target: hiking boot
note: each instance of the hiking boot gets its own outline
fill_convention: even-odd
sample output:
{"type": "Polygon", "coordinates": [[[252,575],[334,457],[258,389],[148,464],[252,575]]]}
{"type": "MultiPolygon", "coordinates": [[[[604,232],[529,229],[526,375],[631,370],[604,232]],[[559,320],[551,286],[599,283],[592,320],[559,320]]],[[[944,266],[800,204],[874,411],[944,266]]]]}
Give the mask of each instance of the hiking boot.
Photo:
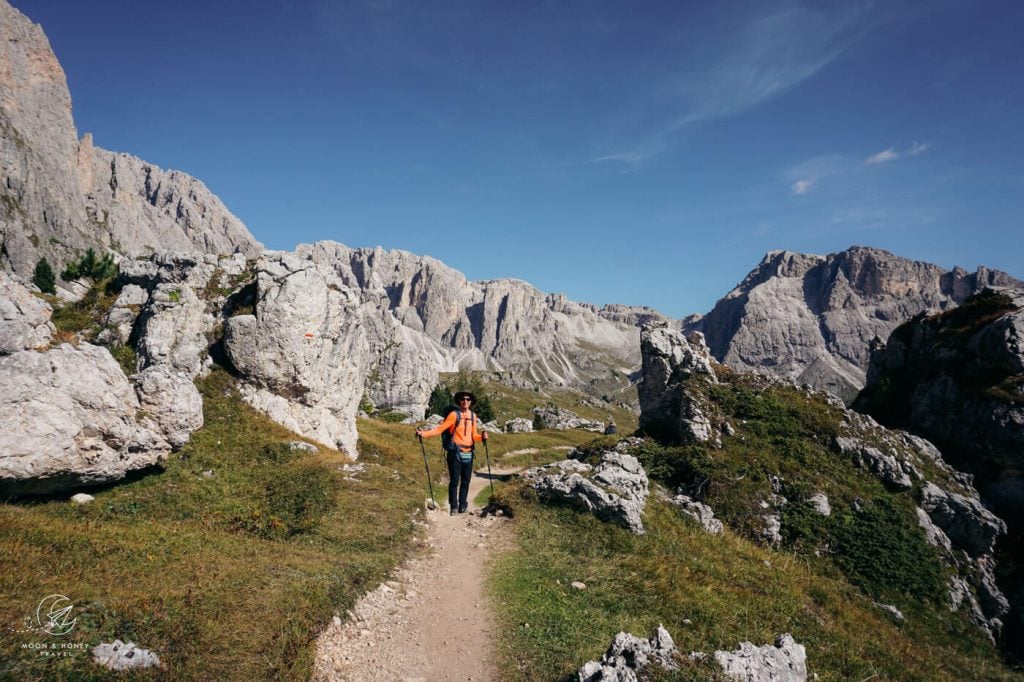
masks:
{"type": "Polygon", "coordinates": [[[454,516],[457,513],[455,509],[454,508],[450,510],[450,516],[454,516]]]}
{"type": "Polygon", "coordinates": [[[468,505],[460,505],[458,511],[458,513],[463,514],[461,513],[466,513],[468,509],[468,505]]]}

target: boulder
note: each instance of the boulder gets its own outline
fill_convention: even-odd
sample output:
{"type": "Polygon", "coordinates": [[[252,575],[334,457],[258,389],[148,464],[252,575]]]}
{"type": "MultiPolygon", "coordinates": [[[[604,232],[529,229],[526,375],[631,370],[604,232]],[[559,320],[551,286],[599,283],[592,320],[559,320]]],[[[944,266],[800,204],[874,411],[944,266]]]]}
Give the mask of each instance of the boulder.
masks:
{"type": "Polygon", "coordinates": [[[267,253],[257,261],[257,314],[232,317],[226,321],[224,345],[227,355],[244,380],[241,392],[244,399],[279,423],[306,437],[328,446],[341,448],[351,456],[357,456],[355,418],[368,370],[368,348],[366,336],[362,332],[363,314],[358,294],[337,277],[291,254],[267,253]]]}
{"type": "Polygon", "coordinates": [[[43,300],[33,295],[27,287],[17,281],[15,277],[0,270],[0,355],[39,348],[49,344],[54,330],[51,322],[52,308],[43,300]]]}
{"type": "Polygon", "coordinates": [[[506,433],[526,433],[533,432],[533,422],[530,420],[522,418],[513,418],[505,422],[504,429],[506,433]]]}
{"type": "Polygon", "coordinates": [[[722,522],[714,517],[714,513],[710,506],[694,500],[686,494],[680,492],[673,497],[669,499],[669,503],[676,507],[681,513],[692,518],[710,534],[715,535],[721,534],[724,529],[722,522]]]}
{"type": "Polygon", "coordinates": [[[0,495],[46,493],[119,480],[129,472],[165,462],[171,446],[159,432],[139,422],[140,406],[134,390],[107,349],[83,343],[77,348],[65,344],[45,352],[24,351],[0,357],[0,384],[6,388],[0,395],[0,433],[19,434],[18,438],[0,439],[0,495]]]}
{"type": "Polygon", "coordinates": [[[580,429],[596,432],[603,433],[605,427],[603,423],[585,419],[567,409],[550,404],[542,407],[533,407],[534,422],[531,422],[531,430],[534,423],[539,423],[541,429],[553,429],[557,430],[580,429]]]}
{"type": "Polygon", "coordinates": [[[823,493],[818,493],[808,498],[808,503],[815,512],[823,516],[827,517],[831,515],[831,508],[828,497],[823,493]]]}
{"type": "Polygon", "coordinates": [[[92,649],[93,660],[98,665],[116,671],[121,671],[161,666],[159,656],[152,651],[139,647],[133,642],[123,642],[116,638],[112,643],[101,643],[92,649]]]}
{"type": "Polygon", "coordinates": [[[548,465],[527,470],[522,474],[537,491],[541,500],[565,503],[593,514],[603,521],[613,522],[636,534],[643,534],[645,530],[641,518],[648,494],[648,477],[634,456],[611,450],[601,454],[600,462],[596,467],[574,460],[565,460],[548,465]]]}
{"type": "Polygon", "coordinates": [[[577,673],[578,682],[587,682],[634,681],[640,678],[645,668],[656,665],[665,670],[677,670],[678,666],[674,659],[677,653],[677,649],[672,638],[666,629],[660,624],[649,639],[643,639],[629,633],[621,632],[615,635],[611,644],[601,660],[587,662],[577,673]]]}
{"type": "Polygon", "coordinates": [[[807,678],[806,651],[804,646],[795,642],[791,634],[786,633],[777,638],[774,645],[756,646],[749,642],[743,642],[737,650],[731,652],[715,651],[714,657],[727,677],[748,682],[804,682],[807,678]]]}

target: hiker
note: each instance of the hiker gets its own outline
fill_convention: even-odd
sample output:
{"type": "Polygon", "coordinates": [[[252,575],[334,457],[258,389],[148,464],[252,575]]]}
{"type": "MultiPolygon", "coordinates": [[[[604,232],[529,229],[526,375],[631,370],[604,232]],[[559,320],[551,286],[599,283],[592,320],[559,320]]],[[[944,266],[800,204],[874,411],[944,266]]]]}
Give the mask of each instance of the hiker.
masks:
{"type": "Polygon", "coordinates": [[[610,420],[604,430],[604,435],[613,435],[617,434],[617,428],[614,421],[610,420]]]}
{"type": "Polygon", "coordinates": [[[480,433],[477,427],[477,417],[471,408],[476,404],[476,397],[471,392],[461,391],[454,395],[455,406],[449,408],[444,420],[437,427],[427,430],[418,428],[415,433],[419,439],[433,437],[443,433],[447,435],[442,440],[450,476],[449,491],[450,514],[465,513],[468,509],[468,492],[473,469],[474,448],[476,443],[487,439],[487,432],[480,433]]]}

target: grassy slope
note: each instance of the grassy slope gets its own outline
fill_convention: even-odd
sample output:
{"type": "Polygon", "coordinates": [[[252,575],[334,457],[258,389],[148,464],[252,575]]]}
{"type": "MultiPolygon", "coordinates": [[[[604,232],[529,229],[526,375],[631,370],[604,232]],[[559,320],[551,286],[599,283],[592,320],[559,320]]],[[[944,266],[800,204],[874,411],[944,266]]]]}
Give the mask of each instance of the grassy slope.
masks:
{"type": "MultiPolygon", "coordinates": [[[[169,679],[305,679],[310,669],[313,637],[334,611],[347,609],[361,593],[375,586],[412,547],[414,518],[425,488],[420,457],[409,428],[370,422],[360,423],[362,460],[368,467],[358,482],[346,481],[337,467],[345,461],[338,452],[292,453],[278,445],[296,436],[252,411],[238,399],[227,376],[217,371],[203,383],[206,425],[160,474],[97,492],[95,502],[80,507],[61,500],[0,505],[0,623],[19,624],[42,596],[56,592],[68,595],[76,605],[77,628],[60,641],[93,644],[118,637],[157,651],[166,667],[160,675],[169,679]],[[213,478],[202,477],[202,471],[213,469],[213,478]]],[[[104,677],[85,654],[63,660],[46,660],[20,649],[22,643],[40,641],[40,635],[17,633],[6,627],[0,630],[0,678],[33,679],[104,677]]]]}
{"type": "MultiPolygon", "coordinates": [[[[710,536],[672,509],[650,497],[646,514],[647,536],[637,537],[578,512],[539,505],[528,491],[511,487],[500,494],[516,508],[517,547],[495,565],[493,589],[504,626],[503,666],[509,678],[558,679],[573,673],[584,661],[599,657],[619,629],[647,636],[660,621],[668,628],[683,651],[733,649],[743,640],[763,645],[787,630],[808,648],[809,668],[825,679],[1001,679],[1011,676],[992,647],[961,613],[953,614],[943,605],[942,584],[949,570],[923,541],[915,520],[910,493],[894,493],[829,448],[830,436],[838,432],[841,412],[793,388],[757,386],[746,377],[729,375],[725,385],[706,392],[712,419],[729,421],[737,430],[719,449],[696,446],[668,448],[649,443],[636,452],[652,476],[672,486],[703,481],[703,497],[730,528],[723,537],[710,536]],[[781,475],[790,504],[783,508],[784,550],[769,550],[749,541],[761,531],[759,502],[771,497],[770,475],[781,475]],[[827,519],[810,513],[801,500],[819,490],[829,494],[834,513],[827,519]],[[875,598],[900,606],[908,621],[897,626],[871,603],[875,598]],[[582,592],[568,586],[575,579],[588,584],[582,592]],[[856,499],[865,511],[855,515],[850,508],[856,499]]],[[[711,664],[684,670],[679,679],[714,676],[711,664]]]]}

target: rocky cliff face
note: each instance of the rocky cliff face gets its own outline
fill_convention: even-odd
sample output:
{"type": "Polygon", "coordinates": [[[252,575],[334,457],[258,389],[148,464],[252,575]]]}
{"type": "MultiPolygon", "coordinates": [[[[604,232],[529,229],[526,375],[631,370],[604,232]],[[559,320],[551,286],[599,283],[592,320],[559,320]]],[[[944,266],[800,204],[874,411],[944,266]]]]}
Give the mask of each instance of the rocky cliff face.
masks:
{"type": "MultiPolygon", "coordinates": [[[[920,315],[893,331],[884,345],[877,345],[871,355],[866,386],[853,405],[884,423],[916,431],[938,444],[952,464],[974,475],[983,500],[1007,520],[1012,539],[1004,548],[1010,568],[1021,565],[1020,535],[1024,534],[1024,406],[1024,292],[985,290],[955,309],[933,316],[920,315]]],[[[1009,586],[1013,608],[1008,626],[1009,647],[1018,652],[1024,650],[1024,573],[1019,568],[1005,572],[1003,582],[1009,586]]]]}
{"type": "Polygon", "coordinates": [[[715,358],[737,369],[765,368],[775,374],[830,391],[849,401],[863,385],[868,361],[868,346],[874,337],[885,338],[896,326],[925,310],[948,310],[985,286],[1024,287],[1023,283],[1002,272],[980,268],[972,274],[958,267],[948,272],[935,265],[901,258],[876,248],[856,247],[823,257],[782,251],[768,253],[762,262],[703,318],[689,323],[685,329],[702,331],[715,358]]]}
{"type": "Polygon", "coordinates": [[[5,1],[0,0],[0,266],[29,278],[38,259],[45,256],[57,272],[80,251],[92,246],[100,253],[112,250],[124,255],[142,255],[165,249],[218,253],[242,252],[254,257],[262,248],[249,232],[203,184],[183,173],[162,170],[133,157],[96,148],[88,134],[79,141],[72,117],[71,100],[64,73],[41,29],[5,1]]]}

